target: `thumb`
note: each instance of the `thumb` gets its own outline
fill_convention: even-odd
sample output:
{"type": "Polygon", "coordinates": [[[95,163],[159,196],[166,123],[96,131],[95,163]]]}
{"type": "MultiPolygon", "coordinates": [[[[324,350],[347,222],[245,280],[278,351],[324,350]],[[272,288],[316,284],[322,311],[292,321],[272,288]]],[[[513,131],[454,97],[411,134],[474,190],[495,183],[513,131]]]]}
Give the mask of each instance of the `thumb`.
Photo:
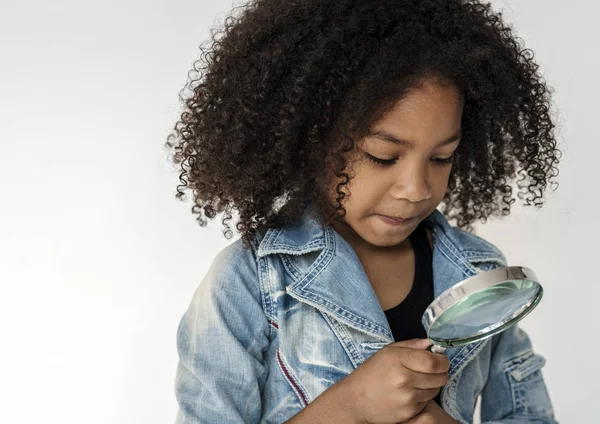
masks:
{"type": "Polygon", "coordinates": [[[425,350],[429,348],[432,344],[429,339],[413,339],[392,343],[387,346],[396,347],[401,347],[414,349],[419,350],[425,350]]]}

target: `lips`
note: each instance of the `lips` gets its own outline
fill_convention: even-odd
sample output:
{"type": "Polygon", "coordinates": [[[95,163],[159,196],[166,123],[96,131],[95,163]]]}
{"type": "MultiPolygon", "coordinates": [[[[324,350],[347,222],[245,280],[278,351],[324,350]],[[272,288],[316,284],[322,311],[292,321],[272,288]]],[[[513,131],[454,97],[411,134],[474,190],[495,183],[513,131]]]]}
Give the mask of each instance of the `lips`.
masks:
{"type": "Polygon", "coordinates": [[[390,219],[392,219],[401,222],[406,221],[417,218],[417,216],[398,217],[386,215],[382,215],[390,219]]]}

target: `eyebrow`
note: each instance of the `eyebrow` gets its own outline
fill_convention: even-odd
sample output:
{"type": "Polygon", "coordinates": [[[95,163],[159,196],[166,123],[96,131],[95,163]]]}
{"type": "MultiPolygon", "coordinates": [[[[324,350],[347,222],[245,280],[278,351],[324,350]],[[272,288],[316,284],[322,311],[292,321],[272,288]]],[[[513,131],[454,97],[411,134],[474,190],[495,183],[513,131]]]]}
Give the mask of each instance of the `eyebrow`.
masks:
{"type": "MultiPolygon", "coordinates": [[[[414,148],[416,144],[415,142],[401,139],[390,133],[384,130],[380,130],[376,132],[368,134],[368,137],[376,137],[392,143],[410,148],[414,148]]],[[[459,140],[462,135],[462,129],[459,129],[455,134],[441,141],[436,147],[441,147],[459,140]]]]}

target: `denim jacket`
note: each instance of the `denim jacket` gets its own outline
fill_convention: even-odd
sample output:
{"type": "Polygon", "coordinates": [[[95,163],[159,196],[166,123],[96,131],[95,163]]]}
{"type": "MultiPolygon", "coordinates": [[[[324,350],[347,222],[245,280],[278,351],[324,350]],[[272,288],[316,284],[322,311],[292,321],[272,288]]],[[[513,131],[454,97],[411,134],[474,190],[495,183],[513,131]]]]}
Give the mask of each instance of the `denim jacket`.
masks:
{"type": "MultiPolygon", "coordinates": [[[[175,423],[184,424],[252,423],[280,424],[291,418],[329,387],[349,374],[364,361],[384,346],[394,341],[390,327],[376,295],[354,250],[331,226],[322,227],[308,207],[298,224],[260,231],[253,239],[251,249],[244,249],[240,239],[222,250],[215,258],[208,272],[198,287],[178,326],[177,343],[179,358],[175,380],[175,393],[179,407],[175,423]]],[[[533,351],[529,338],[517,325],[489,339],[445,352],[450,359],[449,380],[441,391],[442,408],[460,423],[472,423],[477,398],[481,395],[481,421],[488,424],[555,423],[551,402],[541,372],[545,360],[533,351]]],[[[450,225],[437,209],[426,220],[433,236],[434,296],[480,271],[507,265],[504,256],[496,247],[481,238],[450,225]]]]}

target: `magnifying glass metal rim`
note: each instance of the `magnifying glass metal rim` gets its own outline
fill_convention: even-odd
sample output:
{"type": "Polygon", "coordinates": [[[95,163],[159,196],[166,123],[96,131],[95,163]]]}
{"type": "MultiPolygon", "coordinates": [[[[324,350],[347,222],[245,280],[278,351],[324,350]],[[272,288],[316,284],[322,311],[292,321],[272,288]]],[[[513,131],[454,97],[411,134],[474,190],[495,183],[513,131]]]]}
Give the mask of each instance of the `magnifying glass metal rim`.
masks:
{"type": "MultiPolygon", "coordinates": [[[[539,284],[538,278],[534,271],[526,267],[512,266],[497,268],[480,273],[460,282],[442,293],[427,307],[422,319],[422,323],[427,333],[431,327],[443,313],[466,297],[481,290],[505,283],[511,280],[529,280],[539,284]]],[[[506,319],[480,330],[471,337],[456,341],[444,340],[429,338],[434,345],[431,350],[442,353],[446,348],[463,346],[492,336],[502,331],[513,323],[522,319],[541,301],[543,290],[540,284],[540,290],[538,294],[519,309],[517,313],[506,319]]]]}

